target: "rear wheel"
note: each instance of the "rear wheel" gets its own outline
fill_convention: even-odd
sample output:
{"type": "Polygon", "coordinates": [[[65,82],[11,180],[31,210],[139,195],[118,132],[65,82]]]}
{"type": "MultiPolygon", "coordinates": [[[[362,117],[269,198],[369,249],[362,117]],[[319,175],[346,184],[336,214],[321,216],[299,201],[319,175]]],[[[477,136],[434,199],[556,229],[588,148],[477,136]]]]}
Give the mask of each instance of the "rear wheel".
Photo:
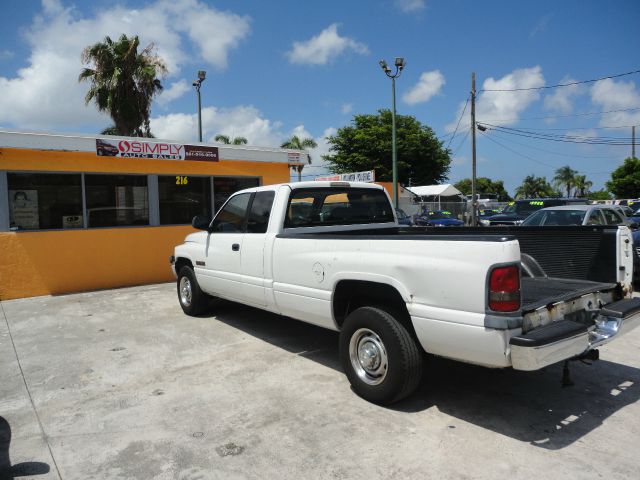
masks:
{"type": "Polygon", "coordinates": [[[422,375],[422,351],[407,329],[390,313],[378,307],[362,307],[353,311],[346,319],[340,335],[340,352],[342,365],[354,391],[363,398],[377,404],[391,404],[411,394],[419,385],[422,375]]]}
{"type": "Polygon", "coordinates": [[[183,266],[179,272],[177,282],[177,291],[180,305],[185,313],[192,316],[198,315],[204,312],[209,304],[210,297],[201,290],[195,276],[193,269],[189,266],[183,266]]]}

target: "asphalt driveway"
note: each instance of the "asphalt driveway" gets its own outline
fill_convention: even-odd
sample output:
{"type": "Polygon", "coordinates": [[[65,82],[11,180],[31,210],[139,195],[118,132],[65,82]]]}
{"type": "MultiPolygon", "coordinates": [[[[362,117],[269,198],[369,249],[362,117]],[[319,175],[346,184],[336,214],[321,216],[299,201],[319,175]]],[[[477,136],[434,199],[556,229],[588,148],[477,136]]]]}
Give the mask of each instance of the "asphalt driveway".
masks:
{"type": "Polygon", "coordinates": [[[185,317],[177,304],[173,283],[142,287],[1,302],[0,335],[0,472],[0,478],[77,479],[342,479],[579,478],[637,478],[640,458],[635,450],[640,434],[640,329],[601,349],[601,360],[591,366],[572,363],[573,387],[561,388],[561,365],[530,373],[485,369],[443,360],[432,360],[418,393],[390,409],[371,405],[352,393],[339,365],[336,333],[233,303],[223,303],[201,318],[185,317]]]}

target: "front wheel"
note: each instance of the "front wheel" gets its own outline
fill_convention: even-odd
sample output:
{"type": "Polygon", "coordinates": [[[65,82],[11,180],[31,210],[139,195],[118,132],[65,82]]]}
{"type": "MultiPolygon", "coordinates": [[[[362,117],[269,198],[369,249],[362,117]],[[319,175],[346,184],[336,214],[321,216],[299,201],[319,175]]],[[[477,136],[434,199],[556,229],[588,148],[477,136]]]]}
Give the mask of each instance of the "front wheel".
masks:
{"type": "Polygon", "coordinates": [[[340,335],[340,353],[342,365],[354,391],[364,399],[377,404],[391,404],[411,394],[419,385],[422,375],[422,352],[409,332],[392,314],[380,308],[374,307],[362,307],[353,311],[346,319],[340,335]]]}
{"type": "Polygon", "coordinates": [[[204,312],[209,303],[210,297],[201,290],[195,276],[193,269],[189,266],[183,266],[178,273],[177,286],[177,291],[180,305],[185,313],[191,316],[195,316],[204,312]]]}

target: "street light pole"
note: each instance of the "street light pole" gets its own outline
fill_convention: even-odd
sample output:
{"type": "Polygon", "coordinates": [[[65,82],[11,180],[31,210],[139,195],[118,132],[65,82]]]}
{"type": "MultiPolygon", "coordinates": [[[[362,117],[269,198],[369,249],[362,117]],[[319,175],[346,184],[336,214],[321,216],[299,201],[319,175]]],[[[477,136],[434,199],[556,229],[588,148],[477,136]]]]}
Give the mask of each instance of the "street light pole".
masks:
{"type": "Polygon", "coordinates": [[[195,87],[197,92],[198,122],[198,126],[199,142],[202,142],[202,128],[201,105],[201,95],[200,91],[202,82],[205,80],[206,75],[206,71],[198,71],[198,79],[193,82],[193,86],[195,87]]]}
{"type": "Polygon", "coordinates": [[[398,198],[398,190],[397,185],[398,181],[397,164],[396,122],[396,104],[395,79],[399,77],[406,64],[404,58],[400,57],[396,57],[394,63],[396,70],[394,74],[391,74],[391,69],[383,58],[379,63],[385,73],[392,81],[392,182],[393,200],[395,208],[398,208],[399,199],[398,198]]]}

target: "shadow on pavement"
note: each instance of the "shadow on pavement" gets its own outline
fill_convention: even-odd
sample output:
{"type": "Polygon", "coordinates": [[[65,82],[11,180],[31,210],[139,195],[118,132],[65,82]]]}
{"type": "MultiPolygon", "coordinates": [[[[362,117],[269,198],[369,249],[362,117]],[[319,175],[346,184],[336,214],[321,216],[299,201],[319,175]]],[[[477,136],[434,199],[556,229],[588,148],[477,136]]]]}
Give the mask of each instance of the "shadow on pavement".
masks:
{"type": "MultiPolygon", "coordinates": [[[[508,369],[489,369],[438,358],[429,357],[426,362],[424,378],[418,390],[407,399],[392,406],[393,410],[414,413],[434,408],[454,418],[539,447],[554,450],[566,447],[600,426],[603,421],[624,407],[634,403],[640,398],[640,369],[604,360],[597,361],[591,366],[576,361],[570,364],[574,386],[565,388],[561,387],[562,363],[534,372],[521,372],[508,369]]],[[[299,355],[341,372],[338,349],[338,333],[284,317],[230,302],[220,302],[211,313],[216,319],[280,348],[299,355]]]]}
{"type": "Polygon", "coordinates": [[[8,480],[20,477],[47,474],[50,470],[49,464],[41,462],[27,462],[11,465],[9,451],[11,440],[11,429],[9,424],[6,419],[0,416],[0,479],[4,480],[8,480]]]}

